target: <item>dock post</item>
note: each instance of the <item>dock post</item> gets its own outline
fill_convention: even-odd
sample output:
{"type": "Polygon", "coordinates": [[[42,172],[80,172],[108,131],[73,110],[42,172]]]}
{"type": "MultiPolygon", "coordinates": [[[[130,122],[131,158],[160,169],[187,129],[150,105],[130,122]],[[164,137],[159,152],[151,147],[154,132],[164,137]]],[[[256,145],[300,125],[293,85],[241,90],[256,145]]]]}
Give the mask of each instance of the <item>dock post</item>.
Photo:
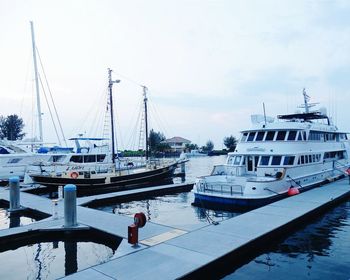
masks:
{"type": "Polygon", "coordinates": [[[181,168],[181,173],[184,174],[185,174],[186,170],[185,169],[185,162],[183,162],[183,164],[182,162],[180,166],[181,168]]]}
{"type": "Polygon", "coordinates": [[[63,186],[58,186],[58,199],[60,202],[63,198],[63,186]]]}
{"type": "Polygon", "coordinates": [[[69,185],[64,186],[64,227],[75,227],[77,224],[77,215],[76,194],[76,186],[72,184],[67,184],[69,185]]]}
{"type": "Polygon", "coordinates": [[[20,192],[19,177],[15,176],[9,178],[9,184],[10,190],[9,195],[10,193],[10,206],[9,211],[15,211],[20,210],[21,206],[20,205],[20,192]]]}

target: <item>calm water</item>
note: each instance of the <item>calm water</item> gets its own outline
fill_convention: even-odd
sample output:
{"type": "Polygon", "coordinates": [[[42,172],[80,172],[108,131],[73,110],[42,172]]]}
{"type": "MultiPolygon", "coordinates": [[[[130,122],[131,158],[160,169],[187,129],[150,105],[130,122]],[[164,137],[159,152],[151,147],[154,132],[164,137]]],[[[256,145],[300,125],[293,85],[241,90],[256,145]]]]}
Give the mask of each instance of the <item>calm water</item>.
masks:
{"type": "Polygon", "coordinates": [[[113,255],[113,250],[106,246],[90,242],[63,242],[45,242],[19,248],[15,250],[10,250],[0,253],[0,262],[2,264],[0,271],[0,279],[4,279],[8,280],[12,279],[16,280],[21,279],[56,279],[99,263],[102,263],[110,259],[113,255]]]}
{"type": "MultiPolygon", "coordinates": [[[[103,211],[131,216],[133,217],[136,212],[144,212],[148,220],[159,224],[184,228],[190,230],[196,228],[196,226],[215,221],[221,221],[238,215],[238,213],[223,211],[216,211],[190,205],[194,200],[194,194],[191,192],[183,192],[179,193],[154,197],[150,197],[146,199],[113,204],[101,206],[102,207],[96,208],[103,211]]],[[[204,157],[192,158],[186,165],[186,182],[193,182],[197,176],[210,174],[212,168],[214,164],[220,164],[224,162],[226,157],[224,155],[219,157],[204,157]]],[[[181,178],[176,178],[175,181],[181,181],[181,178]]]]}
{"type": "MultiPolygon", "coordinates": [[[[227,268],[224,279],[334,279],[350,279],[350,199],[326,212],[316,219],[310,221],[307,225],[297,228],[289,235],[273,241],[257,252],[253,252],[251,259],[245,260],[245,264],[238,267],[233,263],[229,262],[223,265],[227,268]]],[[[239,214],[239,213],[222,212],[202,209],[191,205],[194,199],[193,193],[189,192],[162,196],[139,201],[133,201],[121,204],[110,205],[99,208],[104,211],[120,213],[132,216],[135,212],[142,211],[147,215],[149,220],[160,224],[192,228],[199,224],[208,222],[208,217],[213,220],[220,221],[239,214]]],[[[193,181],[196,176],[209,174],[214,164],[220,164],[225,161],[225,157],[207,157],[203,158],[192,158],[187,165],[187,174],[186,181],[193,181]]],[[[222,272],[217,277],[222,277],[222,272]]]]}

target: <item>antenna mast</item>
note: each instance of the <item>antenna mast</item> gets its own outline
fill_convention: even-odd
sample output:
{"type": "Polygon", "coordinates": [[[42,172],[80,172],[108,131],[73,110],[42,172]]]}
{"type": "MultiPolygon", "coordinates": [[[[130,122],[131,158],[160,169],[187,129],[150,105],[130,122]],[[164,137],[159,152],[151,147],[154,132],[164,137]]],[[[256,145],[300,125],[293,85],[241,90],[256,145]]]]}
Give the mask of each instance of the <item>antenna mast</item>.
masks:
{"type": "Polygon", "coordinates": [[[115,142],[114,127],[114,123],[113,106],[113,102],[112,89],[113,83],[118,83],[121,81],[119,80],[112,81],[112,71],[109,67],[108,69],[109,85],[109,90],[110,108],[111,125],[111,129],[112,147],[112,162],[115,163],[115,142]]]}
{"type": "Polygon", "coordinates": [[[38,117],[39,129],[39,139],[42,143],[43,139],[42,118],[41,106],[40,101],[39,87],[38,74],[37,66],[36,53],[36,48],[34,34],[34,28],[33,23],[34,22],[30,21],[31,31],[32,40],[33,58],[34,65],[35,81],[36,86],[37,104],[38,117]]]}
{"type": "Polygon", "coordinates": [[[307,95],[305,88],[303,88],[303,90],[304,104],[297,107],[302,108],[306,109],[305,110],[305,113],[310,113],[310,108],[315,106],[319,103],[309,103],[310,98],[311,97],[307,95]]]}

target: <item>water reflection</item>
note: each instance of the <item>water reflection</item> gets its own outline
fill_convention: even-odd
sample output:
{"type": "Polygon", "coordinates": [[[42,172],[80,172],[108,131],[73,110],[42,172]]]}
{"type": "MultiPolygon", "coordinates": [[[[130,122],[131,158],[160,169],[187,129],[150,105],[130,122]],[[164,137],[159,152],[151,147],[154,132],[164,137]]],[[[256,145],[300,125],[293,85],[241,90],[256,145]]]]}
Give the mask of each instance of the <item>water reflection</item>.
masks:
{"type": "Polygon", "coordinates": [[[180,193],[172,194],[154,197],[150,197],[146,199],[130,201],[126,201],[122,203],[114,203],[97,208],[100,210],[117,214],[132,216],[139,211],[144,212],[148,220],[157,223],[170,226],[189,227],[203,223],[211,223],[214,221],[218,222],[235,216],[241,213],[207,209],[191,205],[194,198],[193,192],[182,192],[180,193]]]}
{"type": "Polygon", "coordinates": [[[278,279],[282,278],[287,279],[302,279],[306,278],[311,279],[349,279],[350,259],[350,201],[348,201],[330,210],[316,219],[309,221],[309,223],[278,243],[272,243],[268,245],[260,251],[259,256],[237,270],[233,265],[231,274],[225,277],[225,279],[247,279],[259,275],[260,279],[278,279]]]}
{"type": "Polygon", "coordinates": [[[115,250],[104,245],[91,242],[81,242],[73,240],[64,240],[66,241],[43,242],[31,245],[24,246],[14,250],[8,250],[0,254],[0,262],[5,264],[0,271],[0,279],[55,279],[72,274],[78,271],[97,264],[105,262],[113,257],[115,250]]]}

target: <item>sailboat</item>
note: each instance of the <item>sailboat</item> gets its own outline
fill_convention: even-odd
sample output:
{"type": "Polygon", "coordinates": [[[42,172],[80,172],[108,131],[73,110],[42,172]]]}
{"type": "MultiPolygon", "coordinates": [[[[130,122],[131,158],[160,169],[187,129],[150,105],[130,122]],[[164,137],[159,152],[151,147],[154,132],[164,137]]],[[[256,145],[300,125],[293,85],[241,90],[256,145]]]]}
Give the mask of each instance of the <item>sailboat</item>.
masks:
{"type": "Polygon", "coordinates": [[[20,180],[24,179],[25,173],[28,166],[39,161],[46,161],[50,159],[52,153],[68,153],[72,150],[68,148],[56,149],[47,148],[44,153],[40,148],[42,146],[43,142],[42,114],[41,110],[39,88],[39,79],[37,63],[37,51],[35,41],[33,21],[30,22],[31,29],[32,45],[33,62],[35,78],[36,99],[39,131],[39,140],[34,142],[32,141],[28,142],[24,141],[11,141],[4,139],[0,139],[0,185],[7,185],[8,183],[9,177],[18,176],[20,180]]]}
{"type": "Polygon", "coordinates": [[[114,119],[113,110],[113,102],[112,87],[114,83],[119,83],[121,80],[112,80],[112,70],[108,68],[108,80],[111,129],[111,163],[105,162],[105,168],[99,168],[98,160],[96,156],[92,159],[93,154],[89,153],[81,154],[79,160],[70,161],[66,166],[65,170],[57,171],[57,166],[61,163],[55,162],[36,172],[28,172],[28,176],[30,176],[34,183],[57,189],[57,187],[67,184],[73,184],[80,188],[97,188],[121,190],[140,187],[153,184],[164,181],[168,181],[173,177],[175,169],[180,162],[176,160],[166,162],[152,161],[149,158],[148,128],[147,111],[147,101],[146,88],[144,87],[145,132],[146,144],[146,164],[143,166],[136,166],[131,162],[124,162],[117,157],[115,150],[114,119]]]}

